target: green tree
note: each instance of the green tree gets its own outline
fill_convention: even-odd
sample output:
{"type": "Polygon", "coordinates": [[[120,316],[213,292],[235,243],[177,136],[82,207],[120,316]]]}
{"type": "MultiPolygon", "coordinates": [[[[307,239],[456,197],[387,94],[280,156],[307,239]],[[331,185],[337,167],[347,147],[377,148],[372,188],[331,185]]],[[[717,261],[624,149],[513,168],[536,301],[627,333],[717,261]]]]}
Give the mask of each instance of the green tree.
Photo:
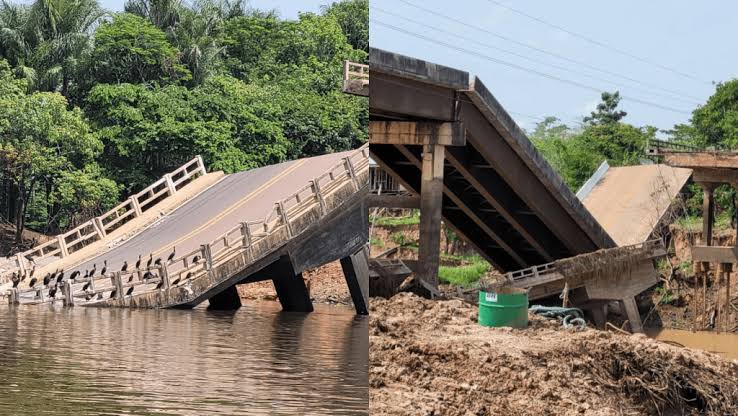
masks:
{"type": "Polygon", "coordinates": [[[141,17],[126,13],[115,14],[112,22],[102,23],[95,33],[95,47],[92,54],[90,75],[96,83],[140,83],[163,84],[173,83],[180,79],[189,79],[190,73],[178,61],[179,51],[172,46],[163,32],[141,17]]]}
{"type": "Polygon", "coordinates": [[[705,104],[695,109],[692,115],[693,141],[699,145],[722,147],[734,149],[738,146],[738,80],[733,80],[717,85],[715,93],[709,98],[705,104]]]}
{"type": "Polygon", "coordinates": [[[335,2],[328,6],[323,6],[323,14],[335,17],[340,25],[346,37],[349,44],[355,49],[364,51],[368,53],[369,49],[369,0],[347,0],[349,1],[335,2]]]}
{"type": "Polygon", "coordinates": [[[589,123],[594,125],[614,123],[618,122],[627,115],[627,112],[617,109],[621,98],[618,91],[614,92],[615,93],[603,92],[601,96],[602,101],[597,106],[595,111],[591,112],[591,115],[584,118],[584,123],[589,123]]]}

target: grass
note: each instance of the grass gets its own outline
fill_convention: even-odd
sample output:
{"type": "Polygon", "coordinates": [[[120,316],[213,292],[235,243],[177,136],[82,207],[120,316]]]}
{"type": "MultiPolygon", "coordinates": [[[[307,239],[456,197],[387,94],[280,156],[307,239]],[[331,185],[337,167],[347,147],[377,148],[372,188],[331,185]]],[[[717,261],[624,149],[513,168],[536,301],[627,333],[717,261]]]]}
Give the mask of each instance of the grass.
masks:
{"type": "Polygon", "coordinates": [[[371,237],[370,240],[370,245],[380,248],[384,248],[385,246],[384,242],[380,239],[376,237],[371,237]]]}
{"type": "Polygon", "coordinates": [[[468,265],[455,267],[441,266],[439,269],[439,277],[441,281],[456,285],[464,286],[468,286],[476,282],[490,270],[490,264],[479,257],[474,257],[474,262],[468,265]]]}
{"type": "MultiPolygon", "coordinates": [[[[703,224],[703,220],[702,216],[685,216],[677,219],[676,223],[678,226],[686,231],[702,231],[703,224]]],[[[723,231],[731,228],[731,218],[729,212],[722,212],[716,216],[715,221],[713,226],[715,231],[723,231]]]]}
{"type": "Polygon", "coordinates": [[[412,215],[408,216],[398,217],[374,217],[372,220],[376,226],[400,226],[415,225],[419,224],[420,217],[418,211],[414,211],[412,215]]]}

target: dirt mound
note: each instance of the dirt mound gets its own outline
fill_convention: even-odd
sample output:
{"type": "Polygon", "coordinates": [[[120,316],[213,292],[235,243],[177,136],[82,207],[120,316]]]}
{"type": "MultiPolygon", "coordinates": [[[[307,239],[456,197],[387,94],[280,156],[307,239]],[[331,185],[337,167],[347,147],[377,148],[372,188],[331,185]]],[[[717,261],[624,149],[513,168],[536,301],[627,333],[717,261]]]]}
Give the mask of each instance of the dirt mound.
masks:
{"type": "Polygon", "coordinates": [[[589,329],[581,332],[563,330],[557,322],[531,315],[527,330],[478,327],[476,307],[460,301],[430,301],[404,292],[388,300],[372,298],[370,329],[370,406],[372,414],[471,415],[496,413],[521,415],[574,414],[600,415],[623,414],[738,414],[738,363],[726,360],[712,354],[663,344],[640,335],[632,336],[589,329]]]}

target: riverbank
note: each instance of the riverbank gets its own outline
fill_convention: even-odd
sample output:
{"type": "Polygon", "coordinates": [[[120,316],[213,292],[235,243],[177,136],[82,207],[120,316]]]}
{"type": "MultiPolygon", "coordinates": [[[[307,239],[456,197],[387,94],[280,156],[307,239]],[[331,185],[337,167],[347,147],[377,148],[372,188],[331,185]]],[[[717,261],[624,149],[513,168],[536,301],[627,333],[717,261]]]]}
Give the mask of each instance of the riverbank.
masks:
{"type": "Polygon", "coordinates": [[[665,344],[640,335],[628,335],[590,329],[580,332],[564,331],[557,322],[531,315],[527,330],[478,327],[476,307],[458,300],[431,301],[403,292],[389,300],[372,298],[370,328],[370,413],[379,415],[434,414],[461,415],[497,413],[522,415],[571,414],[603,415],[618,414],[648,415],[657,413],[725,415],[738,413],[738,363],[709,353],[665,344]]]}
{"type": "MultiPolygon", "coordinates": [[[[351,306],[352,302],[346,281],[339,261],[335,261],[312,270],[306,271],[303,275],[312,300],[316,303],[329,304],[335,304],[351,306]]],[[[239,285],[238,290],[240,297],[247,300],[253,300],[276,301],[277,297],[273,283],[268,280],[261,282],[239,285]]]]}

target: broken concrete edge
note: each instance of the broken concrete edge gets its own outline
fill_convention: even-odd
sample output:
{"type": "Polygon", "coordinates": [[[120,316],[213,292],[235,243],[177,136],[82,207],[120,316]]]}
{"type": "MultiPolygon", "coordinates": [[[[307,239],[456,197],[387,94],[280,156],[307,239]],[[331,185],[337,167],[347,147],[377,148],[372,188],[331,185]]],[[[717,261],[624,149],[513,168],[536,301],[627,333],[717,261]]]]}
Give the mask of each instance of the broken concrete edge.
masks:
{"type": "MultiPolygon", "coordinates": [[[[45,264],[36,270],[36,275],[41,276],[59,269],[69,269],[75,267],[90,258],[101,255],[136,236],[160,219],[162,215],[169,215],[216,184],[226,176],[222,171],[208,173],[197,178],[181,189],[172,197],[164,199],[149,209],[140,216],[135,218],[108,234],[103,238],[73,253],[66,257],[57,259],[45,264]],[[118,242],[112,246],[112,242],[118,242]]],[[[1,281],[0,286],[8,283],[6,275],[5,281],[1,281]]]]}
{"type": "Polygon", "coordinates": [[[376,48],[370,48],[369,54],[370,72],[388,73],[399,77],[403,77],[438,86],[456,89],[466,89],[469,85],[469,73],[464,71],[437,64],[376,48]]]}
{"type": "Polygon", "coordinates": [[[604,160],[597,169],[590,177],[580,188],[576,193],[577,198],[581,201],[584,201],[589,194],[600,181],[608,171],[610,167],[606,159],[604,160]]]}

